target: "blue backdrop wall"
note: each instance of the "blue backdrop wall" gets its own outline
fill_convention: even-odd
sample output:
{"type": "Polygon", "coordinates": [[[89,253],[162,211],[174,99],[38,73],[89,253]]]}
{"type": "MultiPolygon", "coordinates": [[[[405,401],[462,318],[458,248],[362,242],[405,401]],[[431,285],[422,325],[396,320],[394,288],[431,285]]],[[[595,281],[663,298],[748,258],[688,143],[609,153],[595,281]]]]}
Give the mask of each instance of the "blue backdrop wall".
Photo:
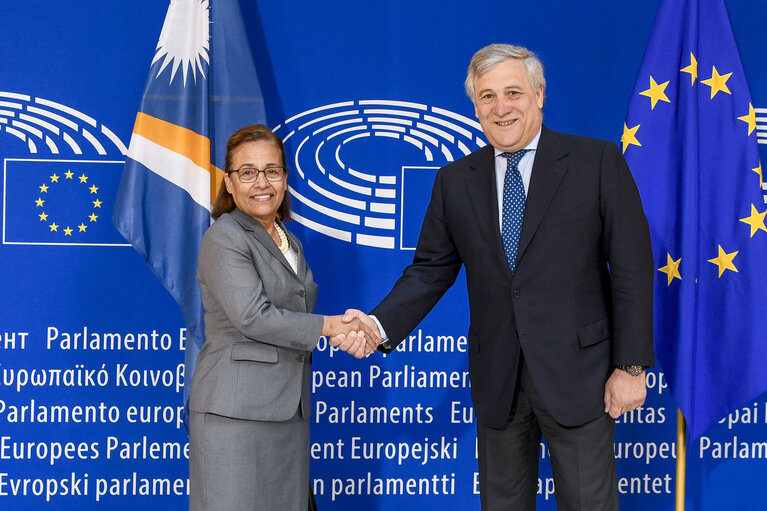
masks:
{"type": "MultiPolygon", "coordinates": [[[[111,214],[128,141],[168,5],[164,0],[121,2],[11,0],[0,7],[0,157],[3,161],[2,234],[0,265],[0,509],[184,509],[188,504],[188,443],[181,421],[185,328],[178,308],[145,264],[112,227],[111,214]],[[45,208],[59,223],[56,232],[39,216],[45,208]]],[[[617,141],[659,1],[537,2],[256,2],[242,0],[242,8],[271,126],[286,140],[297,221],[288,225],[302,240],[320,288],[319,313],[339,313],[351,306],[368,310],[381,299],[410,260],[436,168],[485,143],[462,85],[468,60],[477,49],[492,42],[513,42],[536,50],[545,64],[548,84],[544,121],[552,129],[617,141]],[[366,194],[375,205],[367,216],[347,212],[356,194],[366,194]],[[328,179],[331,167],[354,177],[341,182],[328,179]]],[[[479,509],[474,422],[466,373],[467,303],[462,278],[397,353],[356,361],[321,344],[314,356],[312,478],[320,509],[479,509]]],[[[767,498],[767,398],[761,395],[689,445],[687,498],[689,509],[762,509],[767,498]]],[[[662,367],[650,371],[647,405],[620,420],[615,448],[623,509],[673,509],[676,407],[665,386],[662,367]]],[[[766,3],[728,1],[727,5],[756,108],[767,108],[767,70],[764,65],[766,3]]],[[[538,509],[555,509],[548,454],[542,445],[538,509]]],[[[767,119],[758,110],[758,132],[767,144],[767,119]]]]}

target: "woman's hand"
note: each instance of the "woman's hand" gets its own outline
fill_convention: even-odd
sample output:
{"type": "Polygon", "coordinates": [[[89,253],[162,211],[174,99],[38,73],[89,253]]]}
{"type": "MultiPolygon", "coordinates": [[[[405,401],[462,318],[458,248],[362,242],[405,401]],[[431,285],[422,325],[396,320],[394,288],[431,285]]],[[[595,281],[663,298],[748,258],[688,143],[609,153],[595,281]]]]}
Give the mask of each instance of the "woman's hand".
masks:
{"type": "Polygon", "coordinates": [[[343,316],[339,315],[337,316],[324,316],[324,322],[322,335],[328,336],[330,345],[331,344],[359,359],[375,351],[381,340],[381,336],[373,322],[371,329],[371,324],[360,319],[356,318],[347,323],[343,323],[343,316]]]}

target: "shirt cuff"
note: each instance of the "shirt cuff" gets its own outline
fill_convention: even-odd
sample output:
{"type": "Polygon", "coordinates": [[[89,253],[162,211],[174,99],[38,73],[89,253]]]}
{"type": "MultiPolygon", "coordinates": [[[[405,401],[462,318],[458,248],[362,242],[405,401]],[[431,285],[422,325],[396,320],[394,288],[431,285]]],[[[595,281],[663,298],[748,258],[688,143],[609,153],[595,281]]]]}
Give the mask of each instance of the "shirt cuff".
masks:
{"type": "Polygon", "coordinates": [[[380,335],[381,333],[382,340],[380,344],[382,344],[388,341],[388,336],[387,336],[385,331],[377,317],[374,315],[369,315],[369,316],[376,324],[379,330],[380,335]]]}

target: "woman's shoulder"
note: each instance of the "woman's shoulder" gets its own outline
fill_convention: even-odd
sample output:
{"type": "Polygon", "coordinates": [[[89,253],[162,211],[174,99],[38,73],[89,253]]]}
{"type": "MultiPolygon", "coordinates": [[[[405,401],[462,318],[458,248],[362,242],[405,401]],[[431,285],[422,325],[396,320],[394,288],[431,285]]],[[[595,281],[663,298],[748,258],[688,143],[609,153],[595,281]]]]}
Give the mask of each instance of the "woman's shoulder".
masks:
{"type": "Polygon", "coordinates": [[[230,240],[233,238],[242,236],[244,231],[237,221],[228,213],[224,213],[215,220],[206,231],[203,237],[203,245],[207,243],[216,243],[225,240],[230,240]]]}

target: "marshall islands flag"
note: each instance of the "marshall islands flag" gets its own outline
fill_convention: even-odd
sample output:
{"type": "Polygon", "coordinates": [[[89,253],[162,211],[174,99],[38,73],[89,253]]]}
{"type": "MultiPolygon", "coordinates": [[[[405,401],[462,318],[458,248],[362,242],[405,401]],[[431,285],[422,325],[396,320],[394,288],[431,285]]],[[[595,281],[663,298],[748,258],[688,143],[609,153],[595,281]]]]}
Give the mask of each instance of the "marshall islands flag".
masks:
{"type": "Polygon", "coordinates": [[[264,104],[238,2],[234,0],[171,0],[161,32],[132,134],[112,220],[118,230],[144,258],[149,266],[180,306],[187,325],[184,401],[187,405],[195,361],[204,340],[203,311],[199,288],[195,278],[200,240],[210,224],[211,205],[221,180],[227,138],[243,125],[266,122],[264,104]]]}

